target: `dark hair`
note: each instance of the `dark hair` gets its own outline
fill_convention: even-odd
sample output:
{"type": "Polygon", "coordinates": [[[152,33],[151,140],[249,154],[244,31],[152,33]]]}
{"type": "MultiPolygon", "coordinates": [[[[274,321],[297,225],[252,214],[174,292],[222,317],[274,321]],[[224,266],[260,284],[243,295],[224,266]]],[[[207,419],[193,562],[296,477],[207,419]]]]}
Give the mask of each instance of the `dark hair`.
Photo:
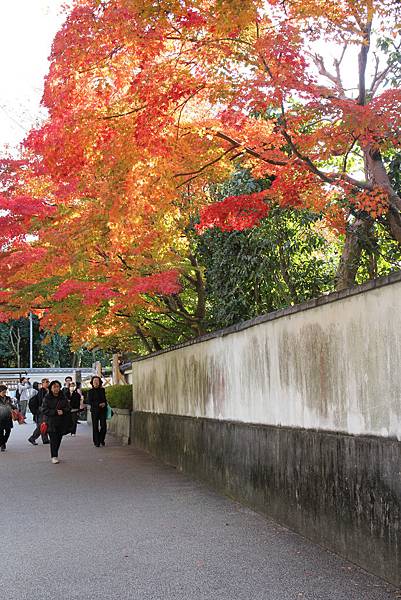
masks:
{"type": "Polygon", "coordinates": [[[73,380],[74,379],[70,376],[66,376],[64,381],[66,382],[69,378],[72,382],[73,380]]]}
{"type": "Polygon", "coordinates": [[[2,384],[0,384],[0,392],[4,391],[8,391],[6,390],[8,389],[6,385],[2,384]]]}
{"type": "Polygon", "coordinates": [[[28,378],[25,376],[20,378],[20,383],[21,383],[26,379],[28,378]]]}
{"type": "Polygon", "coordinates": [[[33,389],[38,390],[39,388],[39,384],[38,382],[34,382],[33,385],[33,389]]]}
{"type": "Polygon", "coordinates": [[[52,391],[52,387],[54,384],[58,384],[60,388],[60,391],[62,386],[60,382],[61,381],[55,380],[54,380],[50,382],[49,387],[49,392],[52,396],[53,395],[52,391]]]}
{"type": "Polygon", "coordinates": [[[91,386],[93,387],[93,383],[94,379],[98,379],[100,383],[99,387],[102,387],[102,380],[100,376],[96,375],[92,376],[92,377],[90,381],[91,386]]]}

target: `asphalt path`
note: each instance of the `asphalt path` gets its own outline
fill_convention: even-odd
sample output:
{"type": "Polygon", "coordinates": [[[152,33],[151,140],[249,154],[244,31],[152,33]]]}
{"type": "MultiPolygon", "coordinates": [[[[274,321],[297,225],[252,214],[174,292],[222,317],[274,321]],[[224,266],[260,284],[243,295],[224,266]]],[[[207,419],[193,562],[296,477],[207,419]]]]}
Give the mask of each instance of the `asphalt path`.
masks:
{"type": "Polygon", "coordinates": [[[279,525],[236,503],[132,447],[120,447],[111,437],[107,437],[105,449],[92,446],[88,425],[78,425],[78,436],[63,438],[58,466],[51,464],[49,446],[32,447],[27,441],[33,424],[14,427],[6,452],[0,455],[0,600],[98,600],[393,600],[401,597],[401,593],[385,583],[279,525]]]}

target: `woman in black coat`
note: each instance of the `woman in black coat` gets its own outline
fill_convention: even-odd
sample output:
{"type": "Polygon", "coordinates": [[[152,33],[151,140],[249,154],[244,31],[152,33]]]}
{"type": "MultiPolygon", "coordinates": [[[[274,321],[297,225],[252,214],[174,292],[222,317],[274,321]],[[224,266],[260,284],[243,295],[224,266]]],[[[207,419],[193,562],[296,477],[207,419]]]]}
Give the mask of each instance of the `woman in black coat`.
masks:
{"type": "Polygon", "coordinates": [[[72,422],[71,435],[74,436],[76,435],[77,426],[78,418],[78,414],[80,410],[81,402],[81,396],[76,388],[76,384],[72,382],[68,386],[64,392],[65,397],[69,400],[71,411],[72,422]]]}
{"type": "Polygon", "coordinates": [[[93,442],[96,447],[105,446],[105,438],[107,430],[107,402],[104,387],[103,389],[101,379],[97,376],[93,376],[90,383],[92,387],[88,392],[86,400],[86,404],[90,405],[93,433],[93,442]]]}
{"type": "Polygon", "coordinates": [[[49,386],[49,392],[45,397],[42,404],[42,410],[43,420],[47,425],[47,429],[50,440],[51,459],[53,464],[59,463],[58,454],[63,435],[71,431],[71,423],[70,406],[68,400],[61,391],[61,383],[58,381],[52,381],[49,386]]]}
{"type": "Polygon", "coordinates": [[[6,445],[13,427],[12,410],[16,408],[11,399],[6,394],[8,388],[4,385],[0,385],[0,449],[2,453],[6,450],[6,445]]]}

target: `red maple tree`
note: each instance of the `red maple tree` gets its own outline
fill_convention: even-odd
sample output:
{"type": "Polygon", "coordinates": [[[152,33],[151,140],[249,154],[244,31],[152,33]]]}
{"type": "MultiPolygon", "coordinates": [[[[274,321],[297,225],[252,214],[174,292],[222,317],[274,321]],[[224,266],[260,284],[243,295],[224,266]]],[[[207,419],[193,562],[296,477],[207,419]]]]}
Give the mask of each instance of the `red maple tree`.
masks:
{"type": "Polygon", "coordinates": [[[330,226],[347,235],[339,273],[339,288],[353,283],[361,249],[360,240],[378,219],[396,241],[401,242],[401,200],[390,181],[381,155],[390,148],[399,148],[401,120],[401,90],[388,85],[395,64],[383,64],[375,48],[386,38],[399,50],[399,4],[391,0],[353,0],[329,1],[199,0],[144,3],[139,0],[78,0],[54,42],[43,99],[50,118],[26,138],[24,162],[3,163],[3,252],[0,261],[4,316],[35,307],[45,311],[48,325],[62,324],[65,331],[87,339],[103,337],[123,327],[117,317],[122,311],[131,314],[144,306],[143,293],[177,293],[186,241],[182,233],[191,215],[201,210],[201,229],[215,225],[225,229],[252,227],[268,214],[270,204],[303,208],[324,214],[330,226]],[[224,180],[240,161],[250,167],[257,176],[269,177],[273,185],[261,194],[233,197],[208,208],[208,184],[224,180]],[[323,44],[338,52],[330,67],[321,50],[323,44]],[[343,66],[352,64],[350,91],[342,73],[343,66]]]}

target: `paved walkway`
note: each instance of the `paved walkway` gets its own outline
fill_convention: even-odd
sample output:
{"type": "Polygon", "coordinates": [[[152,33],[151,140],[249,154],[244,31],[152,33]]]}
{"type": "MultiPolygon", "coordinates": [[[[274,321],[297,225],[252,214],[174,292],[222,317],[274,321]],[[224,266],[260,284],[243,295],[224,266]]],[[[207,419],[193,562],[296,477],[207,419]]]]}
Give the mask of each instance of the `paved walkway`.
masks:
{"type": "Polygon", "coordinates": [[[50,463],[48,446],[31,447],[26,441],[33,425],[15,426],[6,453],[0,455],[0,598],[6,600],[43,600],[59,598],[68,600],[393,600],[401,595],[390,586],[272,522],[220,495],[135,449],[118,447],[109,436],[105,449],[91,446],[88,425],[81,424],[76,438],[64,438],[61,450],[62,461],[58,466],[50,463]]]}

